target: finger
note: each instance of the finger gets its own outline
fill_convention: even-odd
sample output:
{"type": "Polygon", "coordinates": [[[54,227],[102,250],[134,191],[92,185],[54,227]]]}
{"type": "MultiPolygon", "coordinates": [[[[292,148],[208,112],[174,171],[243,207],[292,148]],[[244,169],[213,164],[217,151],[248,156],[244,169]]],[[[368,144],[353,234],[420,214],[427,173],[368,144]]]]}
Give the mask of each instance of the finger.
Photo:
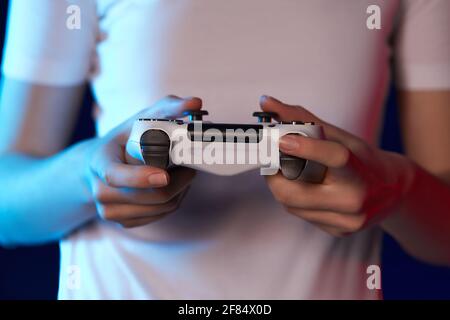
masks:
{"type": "Polygon", "coordinates": [[[144,218],[153,217],[162,214],[171,212],[177,209],[180,203],[179,199],[180,195],[175,198],[164,204],[156,205],[148,205],[126,204],[118,204],[98,205],[97,208],[99,214],[103,219],[111,221],[120,222],[124,220],[139,218],[144,218]]]}
{"type": "Polygon", "coordinates": [[[150,217],[141,218],[129,219],[121,221],[120,224],[121,225],[125,228],[132,228],[146,225],[154,222],[159,220],[163,218],[167,215],[171,213],[169,212],[158,215],[150,217]]]}
{"type": "Polygon", "coordinates": [[[313,184],[296,181],[288,180],[279,173],[272,176],[266,176],[266,180],[271,191],[277,201],[286,206],[299,207],[309,209],[322,209],[327,210],[335,207],[335,199],[331,195],[331,189],[329,186],[321,184],[313,184]]]}
{"type": "Polygon", "coordinates": [[[106,184],[112,187],[137,188],[148,188],[152,187],[156,188],[168,185],[169,181],[169,176],[165,170],[154,167],[138,165],[125,164],[123,148],[113,141],[108,142],[98,149],[91,162],[91,171],[97,176],[106,184]]]}
{"type": "Polygon", "coordinates": [[[337,212],[352,216],[359,215],[366,210],[367,190],[363,184],[356,180],[348,184],[338,184],[334,183],[326,184],[312,184],[299,181],[287,180],[281,173],[271,176],[266,176],[265,178],[272,193],[277,201],[286,206],[300,208],[308,210],[321,210],[337,212]]]}
{"type": "Polygon", "coordinates": [[[301,209],[293,207],[286,207],[288,212],[309,222],[312,223],[333,228],[338,229],[342,232],[348,233],[352,233],[360,230],[363,226],[366,218],[362,215],[358,216],[351,216],[335,212],[323,210],[309,210],[301,209]]]}
{"type": "Polygon", "coordinates": [[[176,195],[179,195],[177,200],[181,201],[183,199],[196,175],[196,171],[192,169],[183,167],[175,167],[169,171],[171,178],[172,183],[166,188],[166,194],[173,195],[172,198],[176,195]]]}
{"type": "Polygon", "coordinates": [[[278,115],[276,118],[277,120],[290,121],[300,120],[304,122],[314,122],[318,124],[326,123],[320,119],[316,116],[301,106],[297,106],[286,104],[275,98],[267,95],[263,95],[260,99],[260,105],[263,111],[276,113],[278,115]]]}
{"type": "Polygon", "coordinates": [[[192,181],[195,176],[195,170],[187,168],[178,167],[173,170],[169,171],[170,179],[170,183],[167,187],[157,188],[140,189],[130,188],[114,188],[102,183],[98,184],[93,192],[96,200],[104,204],[113,203],[150,205],[166,203],[185,190],[192,181]]]}
{"type": "Polygon", "coordinates": [[[174,118],[181,117],[183,112],[187,110],[200,110],[202,106],[202,100],[197,97],[188,97],[182,98],[172,95],[170,95],[159,101],[156,104],[144,111],[144,115],[151,115],[153,118],[155,114],[159,118],[174,118]]]}
{"type": "Polygon", "coordinates": [[[120,188],[159,188],[168,185],[169,181],[169,177],[166,171],[158,168],[147,166],[137,166],[120,163],[110,163],[96,171],[97,176],[102,180],[102,182],[111,187],[120,188]]]}
{"type": "Polygon", "coordinates": [[[121,144],[125,145],[130,131],[135,120],[141,118],[160,118],[164,119],[167,118],[171,119],[183,116],[182,115],[183,111],[190,110],[200,110],[202,106],[202,100],[197,97],[187,97],[183,98],[173,95],[169,95],[153,104],[153,105],[140,111],[128,119],[111,131],[109,135],[116,137],[121,144]]]}
{"type": "Polygon", "coordinates": [[[328,140],[338,141],[350,146],[355,143],[355,137],[349,133],[324,121],[303,107],[299,106],[286,104],[272,97],[264,95],[260,99],[260,105],[263,111],[276,113],[279,117],[275,117],[277,121],[292,121],[313,122],[316,124],[321,125],[328,140]]]}
{"type": "Polygon", "coordinates": [[[310,223],[312,224],[321,230],[335,237],[339,237],[340,238],[350,234],[350,233],[344,231],[338,228],[321,224],[319,223],[310,223]]]}
{"type": "Polygon", "coordinates": [[[306,137],[296,134],[289,134],[280,138],[279,145],[281,151],[299,158],[301,158],[318,162],[328,167],[337,168],[341,168],[347,165],[351,155],[351,151],[343,145],[337,142],[306,137]]]}

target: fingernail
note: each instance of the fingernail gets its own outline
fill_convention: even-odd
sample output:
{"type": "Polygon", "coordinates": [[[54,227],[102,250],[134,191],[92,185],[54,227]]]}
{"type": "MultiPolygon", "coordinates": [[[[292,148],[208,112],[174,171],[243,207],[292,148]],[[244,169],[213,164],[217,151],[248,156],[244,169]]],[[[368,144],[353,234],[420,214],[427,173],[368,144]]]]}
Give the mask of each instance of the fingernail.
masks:
{"type": "Polygon", "coordinates": [[[156,173],[154,174],[153,174],[148,177],[148,181],[149,181],[151,185],[156,187],[159,186],[163,186],[167,185],[168,181],[166,175],[162,173],[156,173]]]}
{"type": "Polygon", "coordinates": [[[262,95],[261,98],[262,101],[267,101],[265,100],[273,99],[270,95],[262,95]]]}
{"type": "Polygon", "coordinates": [[[185,97],[184,100],[187,101],[197,100],[201,100],[201,99],[195,96],[188,96],[190,97],[185,97]]]}
{"type": "Polygon", "coordinates": [[[292,151],[298,148],[299,146],[299,145],[296,138],[291,135],[285,135],[287,136],[283,136],[279,141],[279,146],[282,151],[292,151]]]}

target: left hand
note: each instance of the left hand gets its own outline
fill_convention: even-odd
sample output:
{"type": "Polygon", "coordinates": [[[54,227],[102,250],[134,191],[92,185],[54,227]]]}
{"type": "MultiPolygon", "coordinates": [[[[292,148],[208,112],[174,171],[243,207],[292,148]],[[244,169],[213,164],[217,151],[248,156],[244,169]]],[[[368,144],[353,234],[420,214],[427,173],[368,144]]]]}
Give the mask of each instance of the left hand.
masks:
{"type": "Polygon", "coordinates": [[[318,118],[302,107],[285,104],[271,97],[263,96],[260,103],[264,111],[277,113],[280,118],[276,120],[291,121],[298,120],[308,122],[314,122],[323,127],[326,140],[322,140],[304,137],[299,135],[288,135],[280,138],[280,150],[287,154],[321,163],[328,167],[326,175],[322,184],[314,184],[298,181],[287,180],[280,174],[265,177],[275,198],[285,207],[287,211],[317,226],[321,229],[335,236],[342,236],[356,232],[371,224],[377,223],[390,214],[401,201],[411,182],[413,174],[412,163],[405,157],[373,147],[361,139],[318,118]]]}

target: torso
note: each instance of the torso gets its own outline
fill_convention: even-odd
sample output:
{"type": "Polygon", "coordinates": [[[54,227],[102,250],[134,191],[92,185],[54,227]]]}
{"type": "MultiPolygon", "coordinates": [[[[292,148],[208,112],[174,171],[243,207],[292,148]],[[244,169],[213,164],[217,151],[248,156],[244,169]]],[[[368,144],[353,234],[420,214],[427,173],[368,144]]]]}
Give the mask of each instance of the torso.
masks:
{"type": "MultiPolygon", "coordinates": [[[[258,97],[263,94],[269,94],[292,104],[301,104],[320,117],[361,137],[370,143],[376,143],[384,98],[389,81],[390,48],[388,42],[399,1],[255,1],[181,1],[111,0],[99,2],[100,26],[106,37],[97,47],[100,64],[92,83],[102,111],[98,120],[98,134],[102,135],[136,112],[168,94],[201,97],[212,121],[229,122],[254,122],[250,114],[258,109],[258,97]],[[366,8],[375,2],[382,8],[383,26],[381,30],[368,30],[366,26],[366,8]]],[[[252,172],[240,176],[222,177],[200,174],[195,181],[180,210],[165,219],[147,226],[129,230],[97,222],[62,241],[62,268],[60,298],[294,298],[379,298],[381,293],[366,288],[366,266],[379,263],[380,230],[374,228],[345,239],[335,239],[303,221],[288,214],[276,203],[258,172],[252,172]],[[71,264],[80,265],[84,285],[78,290],[67,290],[64,269],[71,264]]]]}

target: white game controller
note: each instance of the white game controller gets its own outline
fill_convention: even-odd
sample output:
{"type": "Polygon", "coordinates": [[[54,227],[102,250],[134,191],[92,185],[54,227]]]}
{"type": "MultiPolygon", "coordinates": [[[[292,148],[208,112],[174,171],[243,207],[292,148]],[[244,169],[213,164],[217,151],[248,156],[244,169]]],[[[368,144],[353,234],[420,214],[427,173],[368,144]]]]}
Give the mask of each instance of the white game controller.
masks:
{"type": "Polygon", "coordinates": [[[326,171],[326,167],[316,162],[290,156],[279,151],[279,138],[288,134],[297,134],[313,138],[324,139],[322,127],[313,123],[293,122],[271,123],[274,113],[258,112],[253,113],[259,120],[257,124],[227,124],[206,122],[202,121],[202,116],[208,114],[204,109],[199,111],[188,111],[184,114],[190,117],[189,121],[161,119],[140,119],[135,121],[126,148],[126,158],[129,163],[140,163],[164,169],[172,165],[179,165],[214,174],[229,176],[259,168],[262,175],[275,175],[280,169],[284,177],[291,180],[300,180],[315,183],[322,183],[326,171]]]}

